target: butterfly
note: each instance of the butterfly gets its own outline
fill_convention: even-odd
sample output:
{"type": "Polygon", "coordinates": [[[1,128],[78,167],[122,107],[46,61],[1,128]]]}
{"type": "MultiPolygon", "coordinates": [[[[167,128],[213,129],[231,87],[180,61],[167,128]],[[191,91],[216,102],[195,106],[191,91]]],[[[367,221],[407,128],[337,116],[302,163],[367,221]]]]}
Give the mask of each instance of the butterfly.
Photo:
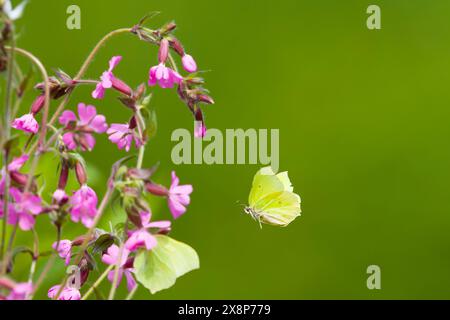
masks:
{"type": "Polygon", "coordinates": [[[301,202],[300,196],[293,192],[293,187],[288,176],[288,172],[283,172],[275,174],[270,166],[260,169],[255,175],[249,197],[249,204],[243,211],[248,214],[262,226],[262,223],[277,226],[288,226],[296,217],[300,216],[301,210],[300,204],[301,202]]]}

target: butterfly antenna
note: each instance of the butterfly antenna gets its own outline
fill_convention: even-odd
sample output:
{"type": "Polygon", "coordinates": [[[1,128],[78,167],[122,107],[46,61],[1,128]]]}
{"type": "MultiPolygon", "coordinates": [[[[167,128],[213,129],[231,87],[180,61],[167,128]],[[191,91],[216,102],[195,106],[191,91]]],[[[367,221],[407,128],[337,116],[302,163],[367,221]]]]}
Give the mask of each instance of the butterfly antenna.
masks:
{"type": "Polygon", "coordinates": [[[239,199],[238,201],[237,199],[236,204],[241,206],[244,207],[248,206],[247,205],[243,203],[241,203],[239,199]]]}

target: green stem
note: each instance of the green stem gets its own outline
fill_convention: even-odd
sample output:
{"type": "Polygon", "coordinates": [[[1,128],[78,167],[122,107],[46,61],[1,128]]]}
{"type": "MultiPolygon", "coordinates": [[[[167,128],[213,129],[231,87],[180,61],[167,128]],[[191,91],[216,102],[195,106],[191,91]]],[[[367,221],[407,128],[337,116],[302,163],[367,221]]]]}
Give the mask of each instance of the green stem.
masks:
{"type": "MultiPolygon", "coordinates": [[[[11,42],[13,50],[9,51],[8,62],[7,61],[8,70],[5,97],[5,108],[3,130],[3,143],[10,139],[11,103],[11,96],[14,66],[15,49],[15,40],[13,27],[11,24],[11,42]]],[[[2,275],[7,269],[8,261],[4,259],[4,251],[6,236],[7,221],[9,212],[9,207],[8,203],[9,199],[9,192],[10,182],[8,169],[9,155],[9,151],[5,149],[3,151],[3,166],[5,169],[5,181],[3,193],[4,196],[3,201],[3,221],[1,242],[0,249],[0,257],[2,260],[2,269],[1,267],[2,275]]]]}
{"type": "Polygon", "coordinates": [[[102,274],[85,294],[82,298],[81,300],[87,300],[87,299],[92,293],[106,277],[111,270],[113,269],[115,265],[113,264],[109,266],[108,267],[102,274]]]}
{"type": "MultiPolygon", "coordinates": [[[[94,219],[93,224],[86,234],[83,242],[79,249],[74,261],[74,265],[78,265],[82,258],[83,254],[87,247],[97,225],[102,216],[107,205],[112,195],[114,190],[114,186],[108,186],[107,190],[97,211],[96,217],[94,219]]],[[[66,275],[60,285],[60,287],[56,295],[55,294],[55,299],[58,299],[60,295],[66,284],[69,275],[66,275]]]]}
{"type": "Polygon", "coordinates": [[[124,240],[121,244],[119,250],[118,256],[116,262],[114,266],[115,267],[114,276],[112,284],[109,295],[108,300],[113,300],[115,295],[116,290],[118,286],[118,281],[120,268],[122,263],[122,258],[124,250],[125,244],[125,240],[127,235],[128,229],[128,218],[125,222],[125,225],[123,233],[124,233],[124,240]]]}
{"type": "Polygon", "coordinates": [[[128,295],[127,294],[126,300],[131,300],[136,292],[138,288],[138,287],[137,283],[136,285],[128,295]]]}

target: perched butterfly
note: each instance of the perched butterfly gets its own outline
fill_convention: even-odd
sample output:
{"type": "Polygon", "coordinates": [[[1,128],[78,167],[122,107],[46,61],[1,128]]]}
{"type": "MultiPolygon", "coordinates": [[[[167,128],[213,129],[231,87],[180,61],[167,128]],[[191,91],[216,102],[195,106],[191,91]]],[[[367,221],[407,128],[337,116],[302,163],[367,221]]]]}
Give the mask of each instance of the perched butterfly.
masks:
{"type": "Polygon", "coordinates": [[[261,169],[257,172],[254,178],[252,188],[249,197],[249,205],[243,210],[259,223],[263,223],[276,226],[286,226],[292,222],[297,216],[300,216],[301,210],[300,206],[301,200],[299,195],[293,193],[293,188],[289,179],[287,172],[275,174],[270,166],[261,169]]]}

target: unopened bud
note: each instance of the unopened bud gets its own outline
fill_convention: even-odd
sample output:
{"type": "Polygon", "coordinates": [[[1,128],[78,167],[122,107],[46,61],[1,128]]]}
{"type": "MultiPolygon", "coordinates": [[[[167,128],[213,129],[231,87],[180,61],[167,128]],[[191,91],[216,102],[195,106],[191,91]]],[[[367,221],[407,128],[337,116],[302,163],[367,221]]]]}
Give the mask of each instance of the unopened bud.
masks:
{"type": "Polygon", "coordinates": [[[162,27],[159,30],[160,34],[164,35],[165,34],[170,32],[176,29],[177,25],[176,27],[175,21],[174,23],[173,21],[166,24],[162,27]]]}
{"type": "Polygon", "coordinates": [[[131,130],[136,128],[137,126],[137,121],[135,116],[134,116],[130,119],[129,124],[129,129],[131,129],[131,130]]]}
{"type": "Polygon", "coordinates": [[[21,173],[20,173],[16,171],[11,171],[10,174],[11,180],[15,182],[18,185],[23,187],[26,186],[28,179],[28,175],[21,173]]]}
{"type": "Polygon", "coordinates": [[[209,104],[213,104],[215,103],[213,99],[209,96],[204,94],[201,94],[197,96],[197,100],[204,103],[209,104]]]}
{"type": "Polygon", "coordinates": [[[112,82],[112,87],[118,91],[128,96],[130,96],[132,95],[132,91],[130,87],[125,83],[121,80],[115,77],[113,77],[112,82]]]}
{"type": "Polygon", "coordinates": [[[158,57],[160,63],[165,63],[168,57],[169,47],[169,41],[165,38],[163,38],[160,43],[160,45],[158,57]]]}
{"type": "Polygon", "coordinates": [[[174,37],[170,37],[169,42],[171,48],[181,56],[184,56],[185,54],[184,48],[183,47],[180,41],[174,37]]]}
{"type": "Polygon", "coordinates": [[[156,196],[163,196],[163,197],[167,196],[169,191],[168,190],[167,188],[161,185],[153,183],[154,182],[147,182],[145,185],[146,191],[156,196]]]}
{"type": "Polygon", "coordinates": [[[39,113],[43,106],[44,106],[45,102],[45,95],[43,94],[37,97],[32,104],[31,109],[31,113],[35,115],[35,114],[39,113]]]}
{"type": "Polygon", "coordinates": [[[81,162],[77,162],[75,166],[75,171],[77,179],[80,185],[85,185],[87,182],[87,174],[85,168],[81,162]]]}
{"type": "Polygon", "coordinates": [[[61,170],[58,185],[58,189],[64,190],[67,184],[69,171],[69,167],[67,163],[65,161],[62,163],[61,170]]]}

